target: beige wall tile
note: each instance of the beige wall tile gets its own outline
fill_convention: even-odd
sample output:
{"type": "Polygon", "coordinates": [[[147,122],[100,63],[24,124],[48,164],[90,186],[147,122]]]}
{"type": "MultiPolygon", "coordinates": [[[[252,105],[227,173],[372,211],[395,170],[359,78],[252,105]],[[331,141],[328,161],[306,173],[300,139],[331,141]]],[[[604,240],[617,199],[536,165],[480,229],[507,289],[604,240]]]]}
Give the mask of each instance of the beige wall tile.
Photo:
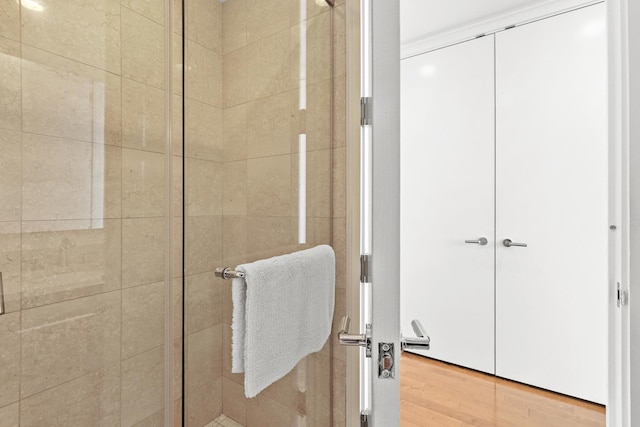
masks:
{"type": "Polygon", "coordinates": [[[182,34],[182,10],[183,0],[173,0],[173,32],[181,36],[182,34]]]}
{"type": "Polygon", "coordinates": [[[208,382],[208,383],[191,386],[187,392],[187,425],[192,426],[201,426],[206,425],[217,418],[222,412],[222,378],[218,378],[208,382]]]}
{"type": "Polygon", "coordinates": [[[122,149],[116,146],[100,145],[93,144],[93,153],[92,180],[95,196],[92,205],[92,218],[120,218],[122,215],[122,149]],[[102,187],[102,199],[97,197],[100,193],[102,187]]]}
{"type": "Polygon", "coordinates": [[[121,86],[120,77],[86,65],[24,45],[22,49],[23,60],[22,73],[23,90],[22,103],[22,127],[25,132],[35,133],[91,142],[120,145],[121,141],[121,86]]]}
{"type": "Polygon", "coordinates": [[[90,221],[46,221],[24,222],[22,232],[22,305],[23,309],[110,291],[120,289],[121,237],[121,221],[109,219],[92,225],[90,221]]]}
{"type": "Polygon", "coordinates": [[[226,378],[223,378],[223,414],[244,426],[246,423],[246,398],[244,395],[244,387],[226,378]]]}
{"type": "Polygon", "coordinates": [[[20,426],[40,426],[47,425],[70,426],[107,426],[118,425],[120,418],[120,363],[116,363],[22,400],[21,405],[20,426]]]}
{"type": "Polygon", "coordinates": [[[174,261],[173,272],[174,278],[180,278],[182,275],[183,266],[182,264],[183,258],[182,254],[183,246],[183,217],[174,217],[173,222],[173,263],[174,261]]]}
{"type": "Polygon", "coordinates": [[[93,150],[93,144],[29,134],[23,134],[23,184],[22,188],[23,200],[23,219],[28,220],[61,219],[91,219],[93,199],[104,200],[103,189],[92,182],[93,150]]]}
{"type": "Polygon", "coordinates": [[[219,265],[222,260],[222,218],[218,216],[187,217],[186,244],[186,271],[188,275],[196,274],[214,270],[219,265]]]}
{"type": "Polygon", "coordinates": [[[334,110],[333,117],[333,147],[346,147],[346,76],[339,76],[334,78],[334,99],[333,106],[334,110]]]}
{"type": "Polygon", "coordinates": [[[134,287],[122,290],[122,357],[127,358],[162,345],[164,341],[164,307],[164,282],[134,287]]]}
{"type": "MultiPolygon", "coordinates": [[[[311,391],[308,387],[307,381],[308,357],[298,363],[289,373],[279,380],[270,385],[260,393],[261,396],[270,398],[292,410],[301,413],[306,413],[307,409],[306,394],[311,391]]],[[[313,399],[319,398],[313,393],[313,399]]]]}
{"type": "Polygon", "coordinates": [[[0,346],[0,359],[2,362],[0,365],[0,382],[2,385],[2,391],[0,394],[0,407],[2,407],[18,401],[20,394],[20,313],[9,313],[0,316],[0,342],[2,342],[2,346],[0,346]]]}
{"type": "Polygon", "coordinates": [[[307,107],[305,125],[304,130],[307,135],[307,149],[311,151],[331,148],[331,80],[326,80],[313,84],[309,84],[307,88],[307,107]]]}
{"type": "Polygon", "coordinates": [[[331,63],[331,19],[329,11],[320,14],[312,18],[308,19],[307,24],[307,82],[311,84],[330,79],[332,74],[331,63]]]}
{"type": "MultiPolygon", "coordinates": [[[[286,29],[255,42],[247,46],[247,88],[248,100],[256,100],[268,96],[286,91],[290,88],[292,75],[291,68],[291,43],[290,30],[286,29]]],[[[234,52],[226,56],[232,56],[234,52]]]]}
{"type": "MultiPolygon", "coordinates": [[[[21,58],[20,43],[9,39],[0,37],[0,76],[2,76],[2,84],[0,84],[0,128],[6,129],[21,130],[21,105],[22,101],[21,74],[21,58]]],[[[0,22],[2,22],[4,9],[0,8],[0,22]]],[[[12,0],[1,0],[2,7],[12,0]]]]}
{"type": "Polygon", "coordinates": [[[216,418],[222,411],[222,356],[221,352],[222,344],[222,326],[219,324],[191,334],[187,338],[187,414],[190,425],[203,425],[216,418]]]}
{"type": "Polygon", "coordinates": [[[187,382],[189,390],[194,386],[208,384],[213,380],[222,376],[222,346],[223,342],[222,329],[222,324],[220,323],[215,325],[188,335],[186,343],[187,371],[187,382]]]}
{"type": "Polygon", "coordinates": [[[19,426],[19,403],[16,403],[0,408],[0,427],[14,427],[19,426]]]}
{"type": "Polygon", "coordinates": [[[122,8],[122,76],[143,83],[163,89],[165,81],[164,70],[164,30],[162,26],[126,8],[122,8]]]}
{"type": "Polygon", "coordinates": [[[174,402],[173,417],[173,421],[172,426],[175,427],[183,427],[182,418],[182,399],[179,399],[174,402]]]}
{"type": "Polygon", "coordinates": [[[173,94],[178,95],[182,95],[182,82],[183,78],[182,74],[183,70],[183,61],[182,52],[183,48],[182,44],[183,40],[181,35],[175,32],[175,29],[172,38],[172,60],[174,66],[172,70],[172,86],[173,94]]]}
{"type": "Polygon", "coordinates": [[[333,405],[332,409],[333,425],[335,427],[344,427],[346,424],[346,399],[345,395],[346,385],[345,383],[346,379],[346,368],[343,361],[334,359],[333,366],[333,405]]]}
{"type": "Polygon", "coordinates": [[[346,224],[346,218],[333,218],[333,243],[332,245],[334,249],[336,258],[336,289],[346,289],[346,241],[347,237],[346,224]]]}
{"type": "Polygon", "coordinates": [[[333,51],[334,57],[333,72],[334,77],[338,76],[342,76],[346,74],[346,8],[344,4],[334,7],[333,39],[333,51]]]}
{"type": "Polygon", "coordinates": [[[288,248],[297,243],[297,238],[292,231],[292,217],[249,217],[247,223],[248,247],[249,251],[246,257],[248,262],[253,260],[257,257],[266,257],[278,255],[284,253],[283,248],[288,248]]]}
{"type": "Polygon", "coordinates": [[[346,218],[346,212],[346,148],[341,147],[333,149],[333,171],[332,175],[333,183],[333,217],[346,218]]]}
{"type": "Polygon", "coordinates": [[[221,1],[198,0],[189,0],[187,3],[187,37],[192,40],[218,53],[222,53],[222,11],[223,5],[221,1]]]}
{"type": "MultiPolygon", "coordinates": [[[[330,215],[331,203],[331,175],[330,170],[331,150],[321,150],[319,151],[309,151],[306,155],[306,175],[307,215],[310,217],[321,217],[328,218],[330,215]]],[[[292,199],[295,200],[294,205],[298,206],[299,159],[297,155],[292,157],[292,199]]]]}
{"type": "Polygon", "coordinates": [[[161,281],[164,276],[164,248],[165,234],[163,218],[145,218],[141,219],[124,219],[122,223],[122,286],[126,287],[161,281]]]}
{"type": "Polygon", "coordinates": [[[118,291],[40,307],[22,312],[22,330],[21,397],[23,398],[94,371],[120,359],[120,311],[121,295],[118,291]]]}
{"type": "Polygon", "coordinates": [[[0,130],[0,199],[2,202],[0,205],[0,221],[19,221],[21,218],[21,188],[22,184],[21,167],[21,137],[20,133],[11,131],[0,130]]]}
{"type": "Polygon", "coordinates": [[[164,383],[164,368],[163,347],[159,347],[122,361],[121,412],[121,426],[131,426],[153,415],[163,409],[164,383]]]}
{"type": "Polygon", "coordinates": [[[223,287],[230,284],[222,279],[216,278],[213,272],[208,272],[186,277],[187,283],[186,289],[187,297],[186,311],[187,329],[187,333],[193,333],[221,323],[222,319],[222,301],[223,287]]]}
{"type": "Polygon", "coordinates": [[[4,37],[19,41],[20,41],[20,4],[14,0],[0,0],[0,37],[4,37]]]}
{"type": "Polygon", "coordinates": [[[186,188],[187,196],[186,201],[187,215],[191,216],[222,215],[222,191],[223,163],[188,158],[186,161],[186,188]]]}
{"type": "Polygon", "coordinates": [[[164,409],[157,412],[141,421],[137,422],[132,426],[136,427],[155,427],[164,425],[164,409]]]}
{"type": "MultiPolygon", "coordinates": [[[[224,215],[246,215],[247,211],[247,161],[237,161],[235,162],[228,162],[224,164],[224,169],[222,186],[223,192],[223,209],[224,215]]],[[[225,251],[225,257],[227,256],[225,251]]]]}
{"type": "Polygon", "coordinates": [[[218,107],[222,107],[222,78],[223,72],[222,55],[195,42],[187,40],[186,62],[187,62],[186,82],[187,98],[194,99],[212,106],[218,107]]]}
{"type": "Polygon", "coordinates": [[[223,51],[225,54],[246,45],[247,41],[247,6],[248,0],[233,0],[233,1],[222,3],[223,39],[223,51]]]}
{"type": "Polygon", "coordinates": [[[247,0],[247,42],[251,43],[257,40],[261,39],[285,29],[289,28],[291,12],[290,11],[290,1],[274,0],[247,0]]]}
{"type": "Polygon", "coordinates": [[[243,104],[223,109],[223,148],[225,161],[242,160],[247,159],[247,104],[243,104]]]}
{"type": "MultiPolygon", "coordinates": [[[[173,159],[173,190],[172,194],[173,202],[173,217],[182,217],[183,213],[183,161],[182,157],[174,156],[173,159]]],[[[181,234],[177,237],[181,240],[181,234]]]]}
{"type": "Polygon", "coordinates": [[[222,161],[223,129],[223,117],[221,108],[211,106],[191,99],[186,99],[186,156],[194,158],[198,158],[215,161],[222,161]]]}
{"type": "Polygon", "coordinates": [[[184,152],[183,141],[182,129],[183,125],[183,117],[182,96],[180,95],[173,95],[172,112],[172,143],[173,155],[178,156],[182,156],[184,152]]]}
{"type": "Polygon", "coordinates": [[[242,47],[224,55],[223,68],[223,99],[225,107],[230,107],[245,103],[248,99],[249,59],[250,52],[248,47],[242,47]]]}
{"type": "MultiPolygon", "coordinates": [[[[346,313],[346,289],[336,289],[335,294],[334,317],[333,315],[332,330],[334,332],[331,336],[331,340],[335,349],[341,349],[345,347],[339,344],[336,332],[340,330],[341,326],[341,322],[343,317],[346,313]]],[[[335,359],[339,359],[344,361],[344,352],[336,351],[333,356],[335,359]]]]}
{"type": "Polygon", "coordinates": [[[165,117],[165,91],[127,79],[123,79],[122,84],[122,145],[125,147],[165,153],[166,138],[165,133],[166,128],[165,117]]]}
{"type": "MultiPolygon", "coordinates": [[[[331,243],[331,218],[317,218],[311,217],[307,219],[307,244],[312,246],[331,243]]],[[[294,225],[297,231],[297,224],[294,225]]]]}
{"type": "MultiPolygon", "coordinates": [[[[180,400],[181,405],[182,387],[182,338],[175,338],[174,341],[174,348],[173,359],[174,363],[173,378],[173,395],[174,399],[180,400]]],[[[175,427],[184,427],[180,425],[175,427]]],[[[176,409],[174,406],[174,410],[176,409]]]]}
{"type": "Polygon", "coordinates": [[[247,216],[224,216],[223,219],[223,253],[224,257],[223,264],[226,266],[236,266],[247,261],[247,247],[248,242],[247,233],[247,216]]]}
{"type": "Polygon", "coordinates": [[[114,73],[120,74],[120,6],[118,0],[99,0],[91,2],[86,2],[82,0],[68,0],[63,2],[47,2],[44,6],[46,11],[37,11],[24,7],[22,9],[22,39],[23,43],[114,73]]]}
{"type": "Polygon", "coordinates": [[[327,426],[331,425],[331,384],[332,380],[331,371],[330,342],[328,341],[322,351],[314,353],[307,357],[307,383],[309,388],[307,390],[307,396],[314,396],[306,401],[306,413],[310,419],[315,420],[315,425],[322,426],[327,426]]]}
{"type": "Polygon", "coordinates": [[[283,156],[277,156],[253,159],[247,160],[247,185],[248,211],[249,215],[282,216],[287,216],[292,214],[293,203],[292,198],[291,167],[291,155],[285,155],[283,156]]]}
{"type": "Polygon", "coordinates": [[[173,301],[172,299],[174,319],[173,323],[173,334],[176,339],[180,339],[182,336],[182,309],[183,287],[183,278],[174,278],[173,281],[173,301]]]}
{"type": "MultiPolygon", "coordinates": [[[[165,13],[165,9],[164,0],[121,0],[121,4],[144,16],[145,17],[152,20],[161,25],[164,25],[165,13]]],[[[176,9],[173,13],[177,13],[176,9]]]]}
{"type": "Polygon", "coordinates": [[[266,97],[250,103],[247,106],[247,116],[251,118],[247,124],[247,154],[248,158],[271,156],[289,153],[291,145],[292,125],[291,97],[287,91],[273,96],[266,97]]]}
{"type": "Polygon", "coordinates": [[[255,399],[248,400],[247,411],[247,420],[246,427],[279,426],[287,426],[306,425],[306,416],[302,414],[297,413],[290,408],[264,396],[259,395],[255,399]]]}
{"type": "Polygon", "coordinates": [[[160,217],[164,215],[165,156],[161,154],[137,150],[123,149],[122,174],[122,213],[124,218],[139,217],[160,217]]]}
{"type": "Polygon", "coordinates": [[[7,313],[20,310],[21,306],[21,243],[22,239],[20,222],[0,222],[0,272],[2,272],[2,276],[4,295],[5,309],[7,313]]]}

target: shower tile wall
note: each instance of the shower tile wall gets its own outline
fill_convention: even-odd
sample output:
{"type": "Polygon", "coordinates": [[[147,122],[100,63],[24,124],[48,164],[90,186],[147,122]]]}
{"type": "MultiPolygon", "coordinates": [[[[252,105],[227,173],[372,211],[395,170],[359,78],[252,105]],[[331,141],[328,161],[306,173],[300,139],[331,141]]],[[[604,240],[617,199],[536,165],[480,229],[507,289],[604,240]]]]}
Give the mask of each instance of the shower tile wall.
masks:
{"type": "Polygon", "coordinates": [[[161,425],[163,416],[164,362],[164,249],[165,237],[164,176],[165,126],[164,1],[108,0],[22,1],[0,0],[0,247],[0,262],[8,314],[0,316],[0,426],[161,425]]]}
{"type": "MultiPolygon", "coordinates": [[[[344,233],[344,166],[344,137],[335,137],[332,148],[331,102],[332,80],[330,9],[311,0],[301,2],[306,11],[307,60],[306,65],[306,111],[300,111],[300,1],[268,1],[228,0],[222,4],[223,132],[222,156],[223,162],[222,187],[222,265],[232,266],[332,241],[332,222],[335,234],[344,233]],[[306,245],[298,245],[298,136],[301,132],[307,134],[307,222],[306,245]],[[332,176],[336,177],[332,194],[332,176]]],[[[223,409],[225,415],[246,426],[280,425],[285,426],[327,426],[331,424],[331,365],[344,365],[342,352],[332,355],[331,339],[322,351],[307,357],[286,377],[269,387],[254,399],[245,399],[243,392],[243,375],[231,374],[231,303],[230,284],[217,280],[223,294],[223,409]]],[[[338,275],[343,275],[344,237],[333,238],[338,258],[338,275]]],[[[344,312],[344,278],[338,277],[336,313],[344,312]]],[[[344,408],[344,387],[333,392],[338,408],[344,408]]],[[[337,94],[344,96],[344,70],[341,79],[335,80],[337,94]]],[[[337,119],[334,131],[339,135],[343,120],[337,119]]],[[[336,10],[336,18],[344,20],[344,5],[341,12],[336,10]]],[[[337,34],[344,26],[344,22],[335,26],[337,34]]],[[[345,60],[336,60],[336,69],[340,68],[345,60]]]]}

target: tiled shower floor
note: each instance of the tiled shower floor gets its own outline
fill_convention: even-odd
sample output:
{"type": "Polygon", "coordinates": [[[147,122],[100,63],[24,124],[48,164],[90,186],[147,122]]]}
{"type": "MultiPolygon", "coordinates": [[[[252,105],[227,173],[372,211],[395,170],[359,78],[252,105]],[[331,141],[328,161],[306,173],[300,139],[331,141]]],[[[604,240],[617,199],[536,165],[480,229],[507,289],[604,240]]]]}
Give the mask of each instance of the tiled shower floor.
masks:
{"type": "Polygon", "coordinates": [[[204,427],[245,427],[224,415],[220,415],[217,419],[211,422],[204,427]]]}

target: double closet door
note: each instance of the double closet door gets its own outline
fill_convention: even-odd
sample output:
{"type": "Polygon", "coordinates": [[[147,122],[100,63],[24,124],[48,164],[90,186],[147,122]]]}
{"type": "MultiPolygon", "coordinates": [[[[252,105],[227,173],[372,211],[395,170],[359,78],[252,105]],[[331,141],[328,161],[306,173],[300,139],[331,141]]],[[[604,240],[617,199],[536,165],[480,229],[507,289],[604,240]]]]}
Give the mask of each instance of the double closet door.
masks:
{"type": "Polygon", "coordinates": [[[607,312],[608,171],[605,12],[603,3],[402,60],[401,307],[403,331],[410,331],[410,319],[420,319],[431,335],[431,347],[426,356],[599,403],[606,403],[607,312]]]}

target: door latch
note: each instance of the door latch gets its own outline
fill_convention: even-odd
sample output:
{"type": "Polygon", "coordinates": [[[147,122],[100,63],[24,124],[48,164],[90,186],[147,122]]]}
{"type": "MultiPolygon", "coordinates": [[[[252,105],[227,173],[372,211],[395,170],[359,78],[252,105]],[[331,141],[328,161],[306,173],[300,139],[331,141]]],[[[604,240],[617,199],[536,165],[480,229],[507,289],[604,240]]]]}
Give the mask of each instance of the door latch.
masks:
{"type": "Polygon", "coordinates": [[[395,377],[394,372],[395,371],[394,344],[392,343],[379,343],[378,362],[378,378],[383,379],[391,379],[395,377]]]}
{"type": "Polygon", "coordinates": [[[366,325],[366,330],[364,334],[350,334],[349,332],[350,320],[349,316],[343,316],[342,326],[338,334],[338,340],[341,345],[352,346],[358,346],[365,347],[366,351],[366,357],[370,358],[372,353],[371,346],[371,325],[369,324],[366,325]]]}

